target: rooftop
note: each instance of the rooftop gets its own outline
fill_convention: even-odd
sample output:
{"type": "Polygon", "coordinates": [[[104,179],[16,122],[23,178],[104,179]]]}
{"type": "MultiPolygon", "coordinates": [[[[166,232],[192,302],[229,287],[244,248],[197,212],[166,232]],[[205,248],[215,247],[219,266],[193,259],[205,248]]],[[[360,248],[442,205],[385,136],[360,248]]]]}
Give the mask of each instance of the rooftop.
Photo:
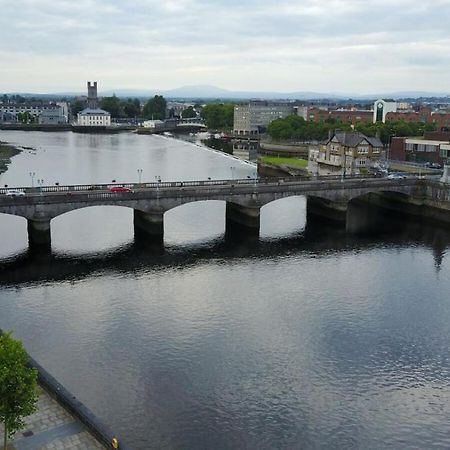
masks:
{"type": "Polygon", "coordinates": [[[79,112],[80,115],[110,115],[110,113],[104,110],[98,108],[94,109],[90,108],[86,108],[79,112]]]}

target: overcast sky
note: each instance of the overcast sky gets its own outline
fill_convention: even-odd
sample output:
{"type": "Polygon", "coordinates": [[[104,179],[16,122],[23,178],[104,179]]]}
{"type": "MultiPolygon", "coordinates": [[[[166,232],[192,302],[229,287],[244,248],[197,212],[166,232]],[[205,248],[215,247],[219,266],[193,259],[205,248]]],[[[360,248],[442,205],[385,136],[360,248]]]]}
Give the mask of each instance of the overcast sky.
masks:
{"type": "Polygon", "coordinates": [[[100,90],[120,89],[169,89],[187,85],[209,84],[232,90],[289,92],[300,91],[340,92],[357,94],[417,90],[450,93],[450,0],[121,0],[0,0],[0,92],[85,92],[86,80],[98,80],[100,90]]]}

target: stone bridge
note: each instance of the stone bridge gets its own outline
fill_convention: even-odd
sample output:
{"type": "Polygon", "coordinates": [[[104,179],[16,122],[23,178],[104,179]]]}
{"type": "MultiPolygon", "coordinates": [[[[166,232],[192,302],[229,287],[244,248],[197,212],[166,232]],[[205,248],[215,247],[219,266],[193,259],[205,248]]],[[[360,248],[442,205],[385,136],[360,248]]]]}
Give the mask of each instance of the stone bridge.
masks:
{"type": "Polygon", "coordinates": [[[50,223],[52,219],[67,212],[86,207],[111,205],[132,208],[134,212],[134,225],[136,231],[154,239],[162,240],[164,229],[163,220],[165,212],[183,204],[200,201],[217,200],[226,201],[226,228],[244,231],[252,230],[257,233],[259,229],[261,207],[278,199],[294,196],[307,196],[307,215],[317,215],[328,219],[344,221],[348,220],[349,206],[353,200],[372,194],[386,195],[399,199],[406,199],[417,207],[426,206],[448,212],[450,203],[449,187],[445,184],[429,180],[414,178],[399,179],[357,178],[319,177],[315,179],[290,177],[292,178],[265,179],[218,180],[129,184],[125,183],[119,185],[129,189],[129,192],[111,192],[111,185],[42,186],[38,188],[13,188],[23,191],[25,195],[5,195],[10,188],[0,188],[0,213],[16,215],[27,219],[30,244],[49,245],[51,240],[50,223]]]}

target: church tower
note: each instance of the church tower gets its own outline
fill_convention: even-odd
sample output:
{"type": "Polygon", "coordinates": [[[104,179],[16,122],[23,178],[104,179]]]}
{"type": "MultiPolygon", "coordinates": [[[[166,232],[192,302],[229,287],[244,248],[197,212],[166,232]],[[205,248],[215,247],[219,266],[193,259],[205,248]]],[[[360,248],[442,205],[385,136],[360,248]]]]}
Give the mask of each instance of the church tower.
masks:
{"type": "Polygon", "coordinates": [[[97,84],[96,80],[92,85],[88,80],[87,86],[88,88],[88,92],[87,107],[91,109],[97,109],[98,107],[97,88],[97,84]]]}

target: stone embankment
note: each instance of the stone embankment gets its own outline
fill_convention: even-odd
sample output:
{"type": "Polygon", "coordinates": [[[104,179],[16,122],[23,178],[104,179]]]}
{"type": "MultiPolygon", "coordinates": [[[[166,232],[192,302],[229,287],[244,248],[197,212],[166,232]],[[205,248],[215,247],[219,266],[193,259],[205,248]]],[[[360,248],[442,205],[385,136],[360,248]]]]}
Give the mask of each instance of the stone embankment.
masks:
{"type": "MultiPolygon", "coordinates": [[[[16,433],[9,450],[56,450],[92,450],[109,448],[119,448],[123,450],[130,450],[119,436],[114,434],[84,405],[71,393],[66,389],[41,366],[33,358],[29,357],[29,365],[38,370],[39,395],[38,408],[35,413],[25,418],[26,426],[21,432],[16,433]],[[117,443],[118,447],[112,445],[113,441],[117,443]]],[[[0,423],[0,442],[3,442],[3,428],[0,423]]],[[[4,332],[0,328],[0,335],[4,332]]]]}

